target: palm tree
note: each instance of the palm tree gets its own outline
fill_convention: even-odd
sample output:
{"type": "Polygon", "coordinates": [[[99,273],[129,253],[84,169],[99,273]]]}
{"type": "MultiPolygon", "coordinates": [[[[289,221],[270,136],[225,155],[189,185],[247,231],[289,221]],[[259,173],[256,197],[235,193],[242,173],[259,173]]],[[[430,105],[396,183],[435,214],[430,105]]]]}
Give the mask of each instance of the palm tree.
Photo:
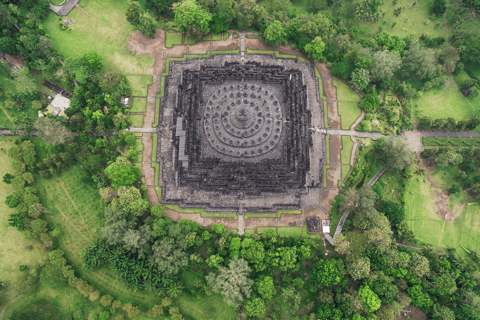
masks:
{"type": "Polygon", "coordinates": [[[176,281],[172,283],[167,290],[167,293],[171,298],[176,297],[181,294],[184,288],[183,283],[179,281],[176,281]]]}

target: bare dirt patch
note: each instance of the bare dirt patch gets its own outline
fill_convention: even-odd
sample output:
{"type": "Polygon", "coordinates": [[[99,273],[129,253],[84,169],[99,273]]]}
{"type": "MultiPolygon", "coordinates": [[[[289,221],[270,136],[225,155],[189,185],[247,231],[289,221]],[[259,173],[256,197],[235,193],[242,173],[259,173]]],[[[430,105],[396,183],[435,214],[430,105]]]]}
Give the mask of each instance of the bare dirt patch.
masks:
{"type": "Polygon", "coordinates": [[[191,46],[190,44],[189,49],[189,54],[204,54],[208,51],[210,50],[210,45],[211,45],[209,41],[203,41],[191,46]]]}
{"type": "Polygon", "coordinates": [[[186,55],[186,50],[187,46],[185,45],[175,45],[171,48],[167,48],[166,51],[167,58],[168,57],[180,57],[180,58],[186,55]]]}
{"type": "Polygon", "coordinates": [[[336,102],[327,102],[328,118],[328,122],[331,129],[341,129],[341,119],[339,115],[338,114],[338,107],[336,102]]]}
{"type": "Polygon", "coordinates": [[[326,64],[327,63],[320,63],[318,62],[314,64],[317,68],[322,78],[332,78],[332,74],[331,71],[326,64]]]}
{"type": "Polygon", "coordinates": [[[246,48],[250,49],[251,50],[275,50],[275,47],[267,45],[263,40],[259,39],[253,39],[255,38],[248,39],[247,37],[246,42],[246,48]]]}
{"type": "Polygon", "coordinates": [[[435,168],[435,164],[433,159],[423,159],[421,166],[425,169],[426,173],[426,177],[430,184],[436,197],[434,201],[435,209],[437,214],[441,216],[444,221],[454,221],[463,211],[465,209],[466,203],[462,204],[456,204],[453,209],[454,210],[449,209],[449,202],[450,198],[447,191],[440,189],[435,182],[431,177],[430,174],[435,168]]]}
{"type": "Polygon", "coordinates": [[[331,163],[340,163],[341,161],[341,154],[340,154],[342,147],[342,137],[340,136],[330,136],[330,159],[331,163]]]}
{"type": "Polygon", "coordinates": [[[282,226],[280,227],[287,226],[285,227],[291,226],[295,226],[299,227],[304,225],[304,219],[303,214],[285,214],[278,218],[277,226],[282,226]],[[297,223],[294,225],[290,225],[291,222],[292,224],[297,223]]]}
{"type": "Polygon", "coordinates": [[[318,217],[322,220],[325,220],[329,218],[320,208],[303,208],[302,211],[304,218],[317,216],[318,217]]]}
{"type": "Polygon", "coordinates": [[[237,229],[238,227],[238,221],[233,218],[222,218],[214,217],[216,218],[206,217],[205,219],[204,226],[210,226],[213,224],[223,223],[227,229],[237,229]]]}
{"type": "MultiPolygon", "coordinates": [[[[338,191],[339,190],[322,190],[322,199],[321,204],[328,212],[331,210],[332,206],[331,202],[337,197],[338,191]]],[[[328,175],[328,171],[327,169],[327,173],[328,175]]]]}
{"type": "Polygon", "coordinates": [[[231,50],[235,50],[239,48],[240,46],[240,40],[238,39],[229,39],[227,40],[217,41],[213,41],[212,50],[212,51],[231,50]]]}
{"type": "Polygon", "coordinates": [[[396,320],[405,320],[409,319],[420,320],[426,320],[428,319],[426,315],[420,308],[416,307],[406,307],[400,314],[396,316],[396,320]]]}
{"type": "Polygon", "coordinates": [[[269,227],[267,226],[275,227],[277,223],[277,218],[249,218],[244,222],[245,224],[245,229],[255,229],[258,227],[269,227]]]}
{"type": "Polygon", "coordinates": [[[328,169],[327,170],[327,187],[332,188],[337,188],[338,186],[338,181],[341,180],[341,167],[339,166],[335,166],[328,169]]]}
{"type": "Polygon", "coordinates": [[[329,99],[336,100],[337,98],[336,91],[336,87],[333,86],[333,81],[331,80],[322,80],[324,94],[328,100],[329,99]]]}

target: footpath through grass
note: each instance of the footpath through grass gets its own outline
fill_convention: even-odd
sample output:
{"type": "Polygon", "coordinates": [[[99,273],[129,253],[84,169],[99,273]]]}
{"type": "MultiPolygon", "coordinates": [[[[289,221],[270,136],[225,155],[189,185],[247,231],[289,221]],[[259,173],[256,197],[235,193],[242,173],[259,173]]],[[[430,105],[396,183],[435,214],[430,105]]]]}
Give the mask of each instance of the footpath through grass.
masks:
{"type": "MultiPolygon", "coordinates": [[[[341,118],[341,128],[344,130],[349,130],[352,125],[358,118],[361,114],[361,110],[356,103],[351,103],[337,102],[338,106],[338,112],[341,118]]],[[[337,94],[338,96],[338,92],[337,90],[337,94]]]]}
{"type": "Polygon", "coordinates": [[[125,18],[128,6],[128,1],[105,0],[101,1],[89,0],[82,0],[79,4],[81,8],[74,8],[68,15],[76,25],[70,26],[68,30],[62,30],[59,25],[59,17],[51,11],[48,16],[43,22],[46,31],[55,40],[54,47],[66,57],[74,56],[76,52],[80,55],[90,51],[95,51],[103,57],[103,62],[106,67],[111,70],[116,70],[125,74],[152,74],[153,57],[148,55],[137,56],[133,53],[129,53],[129,47],[126,40],[135,29],[125,18]]]}

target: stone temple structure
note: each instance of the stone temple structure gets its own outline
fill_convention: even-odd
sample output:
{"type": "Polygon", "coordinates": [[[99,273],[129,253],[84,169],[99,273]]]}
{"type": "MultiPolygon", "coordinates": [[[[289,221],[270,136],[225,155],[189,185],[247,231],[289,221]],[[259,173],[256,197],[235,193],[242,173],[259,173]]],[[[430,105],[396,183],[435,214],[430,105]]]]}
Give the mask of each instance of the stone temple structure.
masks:
{"type": "Polygon", "coordinates": [[[313,66],[309,63],[298,62],[294,59],[278,59],[273,55],[213,55],[209,58],[189,58],[185,61],[170,61],[170,73],[165,80],[165,96],[161,101],[158,133],[157,160],[160,164],[159,184],[162,189],[162,204],[177,204],[182,208],[205,208],[207,212],[238,212],[240,208],[247,212],[270,212],[280,209],[299,209],[303,207],[315,207],[320,204],[323,181],[323,166],[326,162],[325,140],[319,129],[324,127],[323,102],[319,99],[318,80],[314,76],[313,66]]]}

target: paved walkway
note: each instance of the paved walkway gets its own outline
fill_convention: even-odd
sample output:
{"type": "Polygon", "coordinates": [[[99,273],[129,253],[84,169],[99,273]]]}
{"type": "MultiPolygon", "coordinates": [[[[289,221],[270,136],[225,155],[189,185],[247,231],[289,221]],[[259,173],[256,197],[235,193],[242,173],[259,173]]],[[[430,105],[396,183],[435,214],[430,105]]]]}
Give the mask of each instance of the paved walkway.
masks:
{"type": "Polygon", "coordinates": [[[332,136],[351,136],[363,138],[370,138],[374,140],[376,140],[383,135],[382,133],[374,132],[363,132],[352,130],[347,130],[331,129],[328,129],[324,130],[320,130],[320,133],[323,133],[328,134],[332,136]]]}

